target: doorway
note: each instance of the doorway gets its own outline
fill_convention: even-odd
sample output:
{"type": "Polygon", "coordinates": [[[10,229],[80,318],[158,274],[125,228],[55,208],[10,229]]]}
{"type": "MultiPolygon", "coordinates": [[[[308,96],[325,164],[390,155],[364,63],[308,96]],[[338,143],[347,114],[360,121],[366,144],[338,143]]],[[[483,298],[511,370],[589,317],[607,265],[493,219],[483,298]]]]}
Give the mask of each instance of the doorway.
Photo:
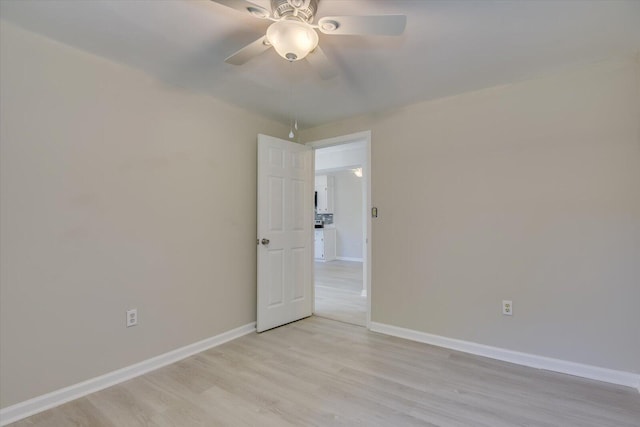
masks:
{"type": "Polygon", "coordinates": [[[314,214],[315,220],[314,241],[314,315],[366,327],[370,325],[370,237],[371,222],[368,214],[370,205],[370,131],[307,143],[314,149],[315,179],[315,201],[314,214]]]}

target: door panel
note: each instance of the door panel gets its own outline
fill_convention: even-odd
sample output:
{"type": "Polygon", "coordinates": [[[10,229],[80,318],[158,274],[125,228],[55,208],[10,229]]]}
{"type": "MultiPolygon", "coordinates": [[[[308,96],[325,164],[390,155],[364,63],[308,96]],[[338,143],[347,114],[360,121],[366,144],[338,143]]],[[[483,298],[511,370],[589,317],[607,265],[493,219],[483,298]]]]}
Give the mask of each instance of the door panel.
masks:
{"type": "Polygon", "coordinates": [[[259,332],[312,315],[312,302],[313,220],[314,193],[313,188],[312,149],[303,145],[263,135],[258,135],[258,289],[257,328],[259,332]]]}
{"type": "Polygon", "coordinates": [[[274,307],[283,304],[285,291],[284,286],[285,269],[284,250],[272,250],[267,253],[268,261],[267,267],[268,271],[268,278],[267,276],[269,293],[268,307],[274,307]]]}
{"type": "Polygon", "coordinates": [[[301,232],[305,232],[305,221],[308,219],[305,211],[309,209],[308,204],[305,204],[305,182],[301,180],[292,180],[292,197],[293,205],[292,228],[294,231],[301,232]]]}
{"type": "Polygon", "coordinates": [[[293,288],[292,301],[299,301],[305,299],[305,276],[304,278],[306,267],[305,269],[306,262],[305,257],[308,251],[304,248],[292,248],[292,268],[293,288]]]}
{"type": "Polygon", "coordinates": [[[284,182],[283,178],[270,176],[269,179],[269,185],[268,196],[271,202],[269,204],[269,223],[268,230],[272,232],[283,231],[283,226],[285,221],[284,202],[284,182]]]}

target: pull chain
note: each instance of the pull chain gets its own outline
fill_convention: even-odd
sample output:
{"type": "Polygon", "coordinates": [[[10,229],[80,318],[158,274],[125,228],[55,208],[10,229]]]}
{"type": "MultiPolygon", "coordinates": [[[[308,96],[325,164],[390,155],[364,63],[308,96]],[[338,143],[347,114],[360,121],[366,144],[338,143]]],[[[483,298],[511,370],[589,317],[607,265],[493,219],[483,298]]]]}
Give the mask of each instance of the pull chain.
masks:
{"type": "MultiPolygon", "coordinates": [[[[297,132],[298,128],[297,119],[294,120],[294,111],[293,100],[294,96],[293,91],[293,84],[290,83],[289,98],[289,106],[290,112],[289,116],[290,122],[290,127],[289,138],[292,139],[295,137],[294,128],[297,132]]],[[[293,67],[293,62],[290,62],[292,65],[293,67]]]]}

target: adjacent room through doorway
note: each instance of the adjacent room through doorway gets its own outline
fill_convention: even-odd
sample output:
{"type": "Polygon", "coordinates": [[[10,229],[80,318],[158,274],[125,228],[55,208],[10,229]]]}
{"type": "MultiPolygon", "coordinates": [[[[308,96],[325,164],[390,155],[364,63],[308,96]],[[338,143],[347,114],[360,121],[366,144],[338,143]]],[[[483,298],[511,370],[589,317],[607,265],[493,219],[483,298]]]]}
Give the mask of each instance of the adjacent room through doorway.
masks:
{"type": "Polygon", "coordinates": [[[358,141],[315,150],[315,227],[314,241],[315,275],[314,279],[315,307],[314,313],[319,316],[362,326],[367,325],[367,289],[365,281],[364,266],[366,225],[365,218],[366,195],[363,180],[363,167],[366,162],[366,141],[358,141]]]}

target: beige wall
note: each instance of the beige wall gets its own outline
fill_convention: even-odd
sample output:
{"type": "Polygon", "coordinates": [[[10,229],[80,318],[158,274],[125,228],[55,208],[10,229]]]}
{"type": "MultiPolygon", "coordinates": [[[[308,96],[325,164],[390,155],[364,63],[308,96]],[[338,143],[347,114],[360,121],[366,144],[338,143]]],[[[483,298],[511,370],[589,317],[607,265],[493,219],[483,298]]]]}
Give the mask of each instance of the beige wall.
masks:
{"type": "Polygon", "coordinates": [[[351,170],[334,173],[334,221],[336,229],[336,254],[339,257],[356,258],[362,259],[363,232],[363,204],[362,179],[355,176],[351,170]]]}
{"type": "Polygon", "coordinates": [[[636,373],[640,371],[640,180],[640,68],[637,58],[606,62],[557,75],[400,108],[371,117],[361,117],[304,131],[302,140],[309,141],[372,129],[372,205],[379,207],[379,217],[373,221],[372,320],[434,334],[551,357],[636,373]],[[513,299],[514,317],[501,316],[501,299],[513,299]]]}
{"type": "Polygon", "coordinates": [[[1,219],[0,394],[3,407],[116,369],[255,321],[256,139],[257,132],[286,137],[287,129],[263,118],[207,98],[169,87],[138,72],[44,39],[2,21],[0,54],[1,98],[1,219]],[[125,309],[138,307],[139,326],[125,329],[125,309]]]}

